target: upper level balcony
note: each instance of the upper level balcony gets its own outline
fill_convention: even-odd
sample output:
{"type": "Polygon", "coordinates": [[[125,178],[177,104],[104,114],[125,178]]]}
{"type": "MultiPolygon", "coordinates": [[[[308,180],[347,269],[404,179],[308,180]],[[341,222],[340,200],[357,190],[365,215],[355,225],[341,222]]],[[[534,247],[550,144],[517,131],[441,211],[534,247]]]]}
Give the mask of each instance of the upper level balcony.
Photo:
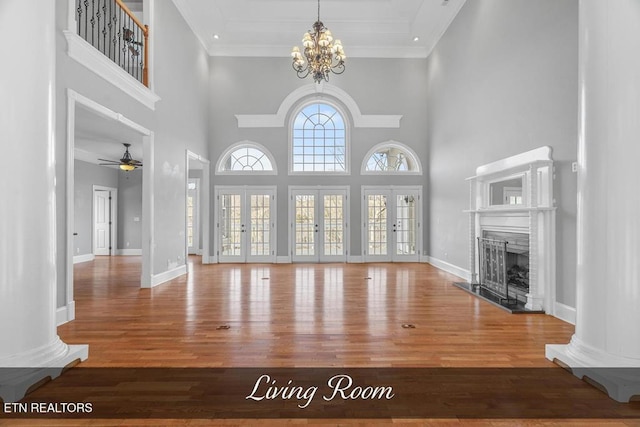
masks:
{"type": "Polygon", "coordinates": [[[150,78],[150,58],[151,58],[149,25],[142,24],[144,0],[68,0],[68,29],[64,32],[68,42],[68,52],[70,56],[148,107],[154,110],[155,102],[160,99],[153,93],[150,78]]]}

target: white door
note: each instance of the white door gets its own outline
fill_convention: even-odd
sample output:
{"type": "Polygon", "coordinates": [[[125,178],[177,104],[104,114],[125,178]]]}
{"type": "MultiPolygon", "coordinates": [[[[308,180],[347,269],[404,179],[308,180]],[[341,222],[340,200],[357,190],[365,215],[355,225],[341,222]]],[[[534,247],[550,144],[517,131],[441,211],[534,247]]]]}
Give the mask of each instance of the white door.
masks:
{"type": "Polygon", "coordinates": [[[199,238],[199,226],[200,222],[199,207],[200,207],[199,200],[199,179],[188,179],[186,215],[187,223],[187,254],[198,254],[200,249],[199,238]]]}
{"type": "Polygon", "coordinates": [[[94,255],[110,255],[111,251],[111,195],[110,191],[98,190],[94,190],[94,225],[93,248],[94,255]]]}
{"type": "Polygon", "coordinates": [[[348,253],[347,241],[348,195],[348,188],[303,188],[297,187],[290,190],[291,245],[292,262],[346,262],[348,253]]]}
{"type": "Polygon", "coordinates": [[[272,187],[217,187],[216,192],[216,198],[218,206],[216,224],[219,262],[275,262],[276,256],[275,252],[276,218],[275,214],[276,200],[276,190],[272,187]]]}
{"type": "Polygon", "coordinates": [[[407,261],[415,262],[419,261],[421,242],[421,187],[363,187],[363,233],[364,261],[370,262],[407,261]]]}

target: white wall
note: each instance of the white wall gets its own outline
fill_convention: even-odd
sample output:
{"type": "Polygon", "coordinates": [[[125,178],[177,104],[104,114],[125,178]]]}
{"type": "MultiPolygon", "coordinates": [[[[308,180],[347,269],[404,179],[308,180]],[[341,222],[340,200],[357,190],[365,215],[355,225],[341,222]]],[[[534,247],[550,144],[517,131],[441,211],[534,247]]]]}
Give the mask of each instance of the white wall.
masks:
{"type": "Polygon", "coordinates": [[[360,197],[361,185],[424,185],[425,176],[389,176],[359,175],[364,155],[376,144],[391,140],[402,142],[412,148],[421,159],[423,166],[427,164],[426,92],[426,60],[359,59],[349,59],[345,73],[331,78],[330,83],[347,92],[357,103],[362,114],[385,115],[402,115],[399,128],[351,128],[350,153],[350,176],[288,176],[289,131],[287,126],[280,128],[239,128],[235,114],[275,114],[285,97],[300,86],[314,84],[312,79],[299,80],[292,69],[289,58],[247,58],[213,57],[211,61],[210,149],[212,165],[216,164],[220,155],[233,143],[248,140],[260,143],[270,150],[277,162],[278,175],[253,177],[212,175],[212,185],[277,185],[278,197],[278,255],[286,257],[288,244],[288,185],[350,185],[351,203],[350,236],[351,256],[361,256],[360,197]]]}
{"type": "Polygon", "coordinates": [[[463,268],[468,269],[468,216],[462,212],[469,207],[468,185],[464,179],[474,175],[477,166],[544,145],[552,145],[556,171],[554,190],[557,201],[557,268],[558,302],[575,307],[576,226],[576,175],[571,172],[571,164],[577,157],[578,55],[578,0],[473,0],[466,3],[428,60],[428,113],[430,221],[429,255],[463,268]]]}
{"type": "Polygon", "coordinates": [[[93,186],[96,185],[114,188],[118,188],[118,171],[113,169],[89,163],[83,161],[75,160],[74,174],[75,172],[74,203],[75,208],[74,217],[75,227],[72,233],[78,233],[74,238],[74,256],[92,254],[93,252],[92,238],[93,230],[93,186]]]}
{"type": "Polygon", "coordinates": [[[141,250],[142,246],[142,229],[141,225],[142,211],[142,169],[137,169],[128,172],[124,171],[118,171],[118,230],[117,249],[132,250],[141,250]]]}
{"type": "Polygon", "coordinates": [[[63,32],[68,26],[67,1],[56,1],[56,185],[57,259],[57,296],[58,308],[66,303],[66,243],[74,231],[66,229],[66,186],[67,91],[70,89],[124,116],[128,119],[154,132],[155,136],[154,153],[154,163],[144,165],[154,169],[153,184],[155,188],[155,256],[152,261],[155,275],[169,270],[169,265],[184,264],[185,192],[185,150],[190,149],[206,158],[208,154],[207,133],[207,116],[208,56],[171,1],[155,1],[153,22],[149,22],[154,42],[151,48],[154,56],[154,90],[161,98],[154,110],[148,108],[95,73],[68,56],[67,45],[63,32]]]}

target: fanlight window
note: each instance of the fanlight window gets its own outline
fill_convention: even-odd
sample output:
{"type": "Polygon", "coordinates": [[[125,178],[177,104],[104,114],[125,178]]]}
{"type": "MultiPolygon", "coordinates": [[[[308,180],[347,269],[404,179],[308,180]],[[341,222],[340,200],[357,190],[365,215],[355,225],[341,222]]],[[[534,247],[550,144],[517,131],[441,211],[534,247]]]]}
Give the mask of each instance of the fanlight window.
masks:
{"type": "Polygon", "coordinates": [[[409,148],[397,143],[383,143],[375,147],[370,152],[363,169],[363,173],[420,173],[420,165],[415,154],[409,148]]]}
{"type": "Polygon", "coordinates": [[[291,166],[292,172],[327,172],[342,173],[347,172],[346,137],[346,130],[344,118],[338,110],[329,104],[321,103],[316,103],[306,106],[297,114],[293,123],[292,136],[292,149],[291,166]]]}
{"type": "Polygon", "coordinates": [[[218,168],[218,173],[271,173],[275,172],[274,163],[270,154],[266,149],[257,144],[240,144],[228,150],[226,155],[222,159],[218,168]]]}

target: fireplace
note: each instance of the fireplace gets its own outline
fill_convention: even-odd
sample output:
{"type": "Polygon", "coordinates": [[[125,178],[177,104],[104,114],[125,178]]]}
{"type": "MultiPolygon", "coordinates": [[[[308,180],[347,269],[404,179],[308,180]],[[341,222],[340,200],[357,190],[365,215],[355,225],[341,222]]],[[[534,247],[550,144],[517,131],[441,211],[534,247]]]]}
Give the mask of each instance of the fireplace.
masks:
{"type": "Polygon", "coordinates": [[[529,235],[525,233],[518,233],[484,230],[482,236],[478,238],[479,272],[478,285],[484,290],[493,294],[505,304],[509,306],[525,305],[527,301],[526,296],[529,292],[529,253],[529,235]]]}
{"type": "Polygon", "coordinates": [[[468,179],[470,186],[469,233],[469,254],[470,290],[489,297],[493,301],[507,307],[518,307],[525,311],[545,312],[554,315],[555,297],[555,203],[553,196],[553,164],[551,148],[546,146],[478,167],[475,176],[468,179]]]}

